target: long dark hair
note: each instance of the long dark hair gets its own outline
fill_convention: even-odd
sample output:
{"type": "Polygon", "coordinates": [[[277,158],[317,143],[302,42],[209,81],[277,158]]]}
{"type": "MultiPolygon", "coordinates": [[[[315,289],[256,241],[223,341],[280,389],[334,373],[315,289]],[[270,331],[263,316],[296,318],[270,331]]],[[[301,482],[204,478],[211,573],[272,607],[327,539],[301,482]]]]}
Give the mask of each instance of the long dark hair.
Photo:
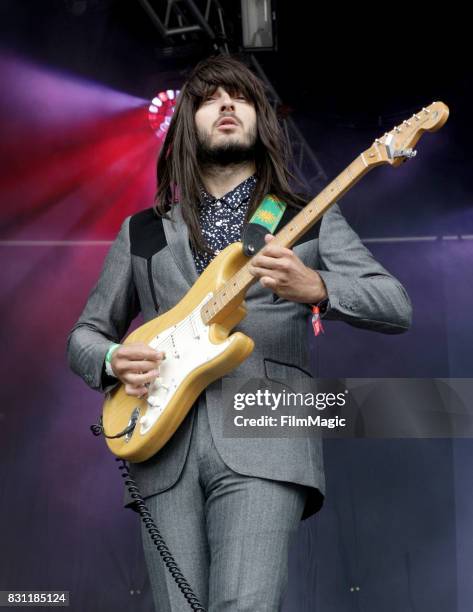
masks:
{"type": "Polygon", "coordinates": [[[155,210],[159,216],[168,218],[167,213],[175,200],[181,202],[183,219],[187,225],[192,246],[197,250],[213,253],[205,243],[200,228],[198,212],[202,184],[201,171],[197,158],[197,136],[194,116],[201,102],[221,85],[231,95],[241,93],[253,102],[257,119],[257,136],[255,160],[257,183],[249,203],[245,221],[249,220],[264,195],[270,193],[298,210],[307,203],[305,198],[291,190],[288,181],[296,179],[288,168],[290,157],[289,144],[265,93],[264,85],[245,64],[234,56],[218,55],[199,62],[181,89],[169,127],[157,163],[158,188],[155,200],[155,210]]]}

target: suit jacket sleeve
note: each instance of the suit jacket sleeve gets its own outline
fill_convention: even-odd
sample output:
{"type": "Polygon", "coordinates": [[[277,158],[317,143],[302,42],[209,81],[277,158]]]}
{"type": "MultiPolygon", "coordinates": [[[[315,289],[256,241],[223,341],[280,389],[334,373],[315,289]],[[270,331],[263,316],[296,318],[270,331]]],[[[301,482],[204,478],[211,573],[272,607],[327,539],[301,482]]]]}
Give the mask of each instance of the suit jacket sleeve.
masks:
{"type": "Polygon", "coordinates": [[[133,279],[130,250],[129,227],[129,216],[123,223],[120,231],[107,254],[98,282],[92,290],[82,313],[68,336],[67,345],[67,355],[70,367],[76,373],[93,389],[105,392],[117,383],[116,379],[107,376],[104,371],[105,356],[112,343],[120,343],[132,321],[139,312],[139,301],[133,279]]]}
{"type": "Polygon", "coordinates": [[[322,218],[319,236],[319,273],[327,288],[329,305],[323,317],[327,319],[341,319],[354,326],[392,334],[405,332],[410,326],[412,318],[412,306],[408,295],[402,284],[377,262],[370,251],[365,247],[356,233],[349,225],[340,211],[339,204],[334,204],[322,218]]]}

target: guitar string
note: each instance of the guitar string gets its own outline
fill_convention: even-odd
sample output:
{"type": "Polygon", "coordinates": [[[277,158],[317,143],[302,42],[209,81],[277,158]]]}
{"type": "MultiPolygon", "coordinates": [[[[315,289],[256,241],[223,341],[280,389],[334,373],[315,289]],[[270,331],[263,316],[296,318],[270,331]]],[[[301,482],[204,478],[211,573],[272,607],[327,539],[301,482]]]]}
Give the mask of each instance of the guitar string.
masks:
{"type": "MultiPolygon", "coordinates": [[[[198,321],[200,314],[200,310],[214,297],[213,293],[212,296],[194,312],[192,313],[182,321],[176,325],[175,329],[169,334],[170,335],[157,345],[159,347],[168,346],[172,347],[172,343],[171,336],[182,336],[182,332],[186,331],[189,326],[193,327],[197,332],[198,321]],[[194,322],[194,325],[191,324],[194,322]]],[[[208,327],[208,325],[204,323],[205,327],[208,327]]],[[[159,337],[160,333],[156,335],[159,337]]],[[[154,340],[156,337],[154,335],[154,340]]]]}
{"type": "MultiPolygon", "coordinates": [[[[165,352],[173,352],[175,348],[175,344],[172,339],[172,337],[180,338],[190,329],[198,334],[200,333],[197,327],[198,323],[197,323],[200,313],[198,309],[196,313],[191,313],[185,320],[178,324],[176,328],[164,339],[156,345],[155,350],[162,350],[165,352]]],[[[206,324],[205,327],[209,327],[206,324]]]]}

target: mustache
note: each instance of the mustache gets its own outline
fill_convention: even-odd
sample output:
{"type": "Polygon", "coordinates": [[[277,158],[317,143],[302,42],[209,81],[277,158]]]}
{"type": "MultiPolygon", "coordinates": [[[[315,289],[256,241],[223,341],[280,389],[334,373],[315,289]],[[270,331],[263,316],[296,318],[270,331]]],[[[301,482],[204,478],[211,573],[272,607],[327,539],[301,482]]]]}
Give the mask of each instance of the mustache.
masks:
{"type": "Polygon", "coordinates": [[[235,116],[231,114],[225,114],[218,118],[217,122],[216,122],[214,127],[217,127],[219,123],[223,121],[225,119],[231,119],[237,123],[239,125],[241,125],[241,123],[236,116],[235,116]]]}

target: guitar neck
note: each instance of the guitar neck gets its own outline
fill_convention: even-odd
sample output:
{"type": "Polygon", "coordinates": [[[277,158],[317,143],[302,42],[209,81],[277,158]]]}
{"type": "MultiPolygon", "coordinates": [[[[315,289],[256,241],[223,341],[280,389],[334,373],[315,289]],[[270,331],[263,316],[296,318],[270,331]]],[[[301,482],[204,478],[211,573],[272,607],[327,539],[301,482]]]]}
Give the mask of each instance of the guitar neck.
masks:
{"type": "Polygon", "coordinates": [[[360,180],[373,166],[364,162],[364,154],[361,154],[311,201],[285,226],[275,235],[275,239],[278,244],[284,247],[289,248],[299,240],[323,215],[328,209],[360,180]]]}
{"type": "MultiPolygon", "coordinates": [[[[311,201],[295,215],[291,221],[275,234],[274,241],[281,246],[289,248],[301,238],[323,215],[328,209],[350,189],[370,170],[378,164],[372,160],[368,163],[365,159],[366,153],[362,153],[311,201]]],[[[223,285],[201,309],[202,320],[207,324],[217,322],[226,315],[229,309],[233,307],[235,303],[243,300],[249,288],[257,279],[248,272],[248,262],[223,285]]]]}

